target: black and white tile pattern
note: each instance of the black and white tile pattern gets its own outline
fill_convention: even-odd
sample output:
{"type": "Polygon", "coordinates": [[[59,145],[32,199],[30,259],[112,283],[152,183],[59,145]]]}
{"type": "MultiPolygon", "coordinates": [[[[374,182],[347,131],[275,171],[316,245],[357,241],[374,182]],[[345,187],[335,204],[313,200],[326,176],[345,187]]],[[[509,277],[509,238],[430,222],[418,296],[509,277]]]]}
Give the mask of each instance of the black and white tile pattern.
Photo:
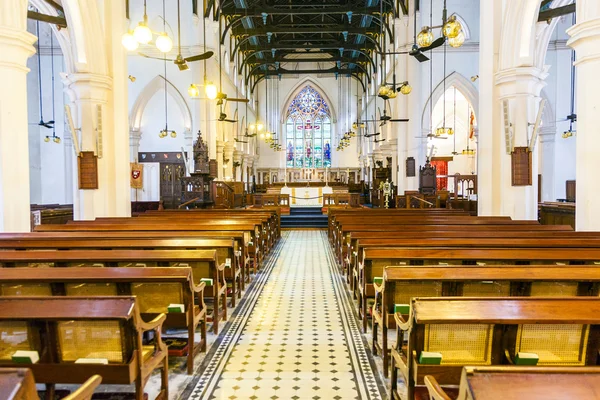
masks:
{"type": "Polygon", "coordinates": [[[314,399],[350,399],[373,400],[381,399],[381,386],[373,370],[374,365],[360,331],[342,280],[335,264],[324,231],[285,231],[281,243],[267,262],[265,268],[248,292],[245,303],[233,317],[216,348],[214,355],[199,370],[199,379],[195,379],[193,389],[184,391],[184,398],[229,400],[246,399],[314,399]]]}

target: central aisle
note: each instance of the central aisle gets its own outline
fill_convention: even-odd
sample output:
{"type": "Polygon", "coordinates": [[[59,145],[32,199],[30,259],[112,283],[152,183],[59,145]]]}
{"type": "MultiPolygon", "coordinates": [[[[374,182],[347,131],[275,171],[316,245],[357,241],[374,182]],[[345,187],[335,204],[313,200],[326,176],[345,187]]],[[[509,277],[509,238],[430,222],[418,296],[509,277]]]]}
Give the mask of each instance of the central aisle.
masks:
{"type": "Polygon", "coordinates": [[[242,306],[248,310],[237,315],[215,355],[222,354],[223,363],[212,362],[213,377],[204,373],[190,398],[229,399],[382,399],[366,349],[337,268],[334,264],[325,231],[284,231],[282,242],[267,263],[263,274],[259,276],[247,303],[242,306]],[[229,337],[229,348],[223,345],[229,337]]]}

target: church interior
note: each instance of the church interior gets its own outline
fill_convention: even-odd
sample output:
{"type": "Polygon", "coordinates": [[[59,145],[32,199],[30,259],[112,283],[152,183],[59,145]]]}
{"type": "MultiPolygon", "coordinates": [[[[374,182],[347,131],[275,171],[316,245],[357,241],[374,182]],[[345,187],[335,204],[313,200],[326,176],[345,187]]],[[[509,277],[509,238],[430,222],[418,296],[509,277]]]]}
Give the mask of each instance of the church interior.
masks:
{"type": "Polygon", "coordinates": [[[600,201],[593,172],[600,141],[594,134],[600,124],[600,76],[600,3],[594,0],[4,0],[0,1],[0,241],[0,399],[320,400],[395,400],[598,399],[600,391],[600,201]]]}

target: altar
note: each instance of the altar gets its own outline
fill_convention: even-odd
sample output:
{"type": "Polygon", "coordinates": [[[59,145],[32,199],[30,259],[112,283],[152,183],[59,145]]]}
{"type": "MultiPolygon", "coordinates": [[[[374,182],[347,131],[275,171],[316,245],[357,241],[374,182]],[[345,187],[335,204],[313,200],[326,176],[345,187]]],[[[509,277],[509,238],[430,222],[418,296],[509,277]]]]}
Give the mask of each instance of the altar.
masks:
{"type": "Polygon", "coordinates": [[[281,188],[281,194],[286,194],[290,196],[290,207],[323,207],[323,194],[333,194],[333,188],[329,186],[311,187],[310,186],[296,187],[285,186],[281,188]]]}

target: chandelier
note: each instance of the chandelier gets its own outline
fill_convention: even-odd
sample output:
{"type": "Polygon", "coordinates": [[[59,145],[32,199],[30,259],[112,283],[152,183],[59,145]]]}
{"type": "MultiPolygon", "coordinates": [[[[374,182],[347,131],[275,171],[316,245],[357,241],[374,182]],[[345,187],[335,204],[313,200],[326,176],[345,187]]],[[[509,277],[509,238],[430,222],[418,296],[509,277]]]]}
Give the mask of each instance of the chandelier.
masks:
{"type": "Polygon", "coordinates": [[[417,36],[417,44],[421,47],[429,47],[434,41],[433,29],[441,28],[441,34],[447,39],[449,46],[456,48],[461,47],[465,41],[465,35],[461,23],[454,14],[447,18],[446,0],[444,0],[444,4],[442,20],[442,25],[434,26],[424,26],[417,36]]]}
{"type": "MultiPolygon", "coordinates": [[[[149,28],[148,23],[146,0],[144,0],[144,13],[143,18],[133,30],[128,30],[122,37],[121,43],[127,50],[132,51],[137,50],[140,44],[149,44],[152,40],[155,33],[149,28]]],[[[164,16],[165,12],[165,5],[163,0],[163,23],[164,29],[162,32],[156,33],[157,37],[155,41],[155,45],[158,50],[163,53],[168,53],[173,47],[173,42],[166,32],[166,21],[164,16]]]]}

